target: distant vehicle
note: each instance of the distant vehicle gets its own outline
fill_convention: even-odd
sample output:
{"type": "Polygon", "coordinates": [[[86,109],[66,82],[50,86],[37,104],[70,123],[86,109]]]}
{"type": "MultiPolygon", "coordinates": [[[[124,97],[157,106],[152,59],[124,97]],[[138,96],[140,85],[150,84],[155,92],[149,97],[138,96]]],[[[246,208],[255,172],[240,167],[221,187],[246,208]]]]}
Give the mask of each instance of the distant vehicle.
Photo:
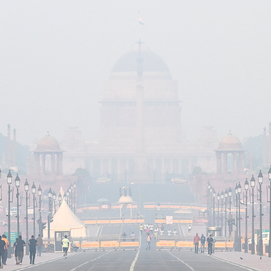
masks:
{"type": "MultiPolygon", "coordinates": [[[[13,216],[17,216],[17,207],[11,207],[10,211],[10,215],[13,216]]],[[[8,216],[8,208],[6,208],[6,216],[8,216]]]]}
{"type": "Polygon", "coordinates": [[[187,183],[187,181],[183,179],[179,178],[172,178],[171,181],[172,184],[182,184],[187,183]]]}
{"type": "Polygon", "coordinates": [[[100,183],[106,183],[111,181],[111,179],[106,177],[101,177],[95,180],[97,181],[95,182],[100,183]]]}

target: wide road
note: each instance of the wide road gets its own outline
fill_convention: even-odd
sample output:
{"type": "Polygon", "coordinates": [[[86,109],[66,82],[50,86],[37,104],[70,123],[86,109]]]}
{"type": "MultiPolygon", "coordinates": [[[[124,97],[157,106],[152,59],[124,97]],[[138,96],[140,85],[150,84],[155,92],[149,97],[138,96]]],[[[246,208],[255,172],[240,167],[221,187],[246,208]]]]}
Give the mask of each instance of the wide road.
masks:
{"type": "Polygon", "coordinates": [[[19,270],[44,271],[53,271],[57,270],[74,271],[122,271],[159,271],[159,270],[163,271],[167,270],[174,271],[180,270],[185,271],[229,271],[242,271],[246,270],[250,271],[254,271],[254,269],[246,268],[222,261],[206,255],[198,254],[194,254],[193,252],[177,251],[164,251],[166,250],[158,251],[154,250],[146,251],[142,247],[140,251],[129,250],[123,251],[88,252],[80,253],[74,255],[70,254],[67,259],[59,259],[54,261],[33,266],[33,265],[22,266],[19,270]]]}

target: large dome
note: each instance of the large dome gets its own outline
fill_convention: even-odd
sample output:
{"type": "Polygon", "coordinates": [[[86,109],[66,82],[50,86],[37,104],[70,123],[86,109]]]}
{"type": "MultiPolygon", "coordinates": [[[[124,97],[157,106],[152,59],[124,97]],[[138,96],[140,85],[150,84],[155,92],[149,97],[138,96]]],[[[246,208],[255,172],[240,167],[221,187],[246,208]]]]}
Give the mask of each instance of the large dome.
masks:
{"type": "MultiPolygon", "coordinates": [[[[145,72],[165,72],[169,73],[169,71],[168,67],[164,61],[156,54],[151,51],[147,48],[143,47],[141,51],[141,55],[143,70],[145,72]]],[[[136,72],[137,70],[138,65],[139,53],[138,49],[132,49],[132,50],[126,53],[117,61],[113,67],[112,72],[136,72]]]]}
{"type": "Polygon", "coordinates": [[[222,138],[220,142],[218,147],[218,151],[243,151],[242,145],[239,139],[235,136],[231,134],[231,130],[228,135],[222,138]]]}
{"type": "Polygon", "coordinates": [[[49,132],[45,137],[41,138],[37,144],[36,151],[61,151],[60,146],[57,140],[49,135],[49,132]]]}

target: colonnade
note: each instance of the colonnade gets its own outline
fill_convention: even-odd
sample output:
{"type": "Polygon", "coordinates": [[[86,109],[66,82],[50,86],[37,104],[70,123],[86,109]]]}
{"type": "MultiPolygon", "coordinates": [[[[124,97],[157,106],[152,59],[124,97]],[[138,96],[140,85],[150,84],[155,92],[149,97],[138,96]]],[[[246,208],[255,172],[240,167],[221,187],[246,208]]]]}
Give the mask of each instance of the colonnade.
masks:
{"type": "Polygon", "coordinates": [[[232,173],[236,174],[238,173],[242,173],[244,169],[244,151],[216,151],[217,172],[219,174],[226,174],[228,173],[229,165],[229,155],[232,155],[232,173]]]}
{"type": "Polygon", "coordinates": [[[63,158],[63,152],[36,152],[34,153],[35,161],[35,168],[36,174],[42,175],[51,174],[63,174],[62,162],[63,158]]]}

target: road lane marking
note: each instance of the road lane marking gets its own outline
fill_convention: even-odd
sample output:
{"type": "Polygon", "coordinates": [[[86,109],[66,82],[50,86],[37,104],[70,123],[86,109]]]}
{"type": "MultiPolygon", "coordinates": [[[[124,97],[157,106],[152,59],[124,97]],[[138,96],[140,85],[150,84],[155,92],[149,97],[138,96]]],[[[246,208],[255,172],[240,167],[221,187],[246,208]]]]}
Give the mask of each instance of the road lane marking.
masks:
{"type": "Polygon", "coordinates": [[[139,247],[138,251],[130,267],[130,271],[134,271],[134,268],[139,255],[140,250],[141,246],[141,235],[140,233],[139,244],[140,244],[139,247]]]}
{"type": "Polygon", "coordinates": [[[220,258],[212,255],[211,257],[220,261],[236,266],[244,269],[250,271],[261,271],[258,269],[254,268],[245,266],[245,265],[235,263],[235,262],[229,260],[223,259],[220,258]]]}
{"type": "Polygon", "coordinates": [[[188,264],[174,255],[170,252],[168,251],[167,251],[170,255],[174,257],[179,261],[188,267],[191,271],[195,271],[195,269],[194,269],[188,264]]]}
{"type": "Polygon", "coordinates": [[[110,253],[111,252],[113,251],[110,251],[106,253],[99,256],[95,258],[80,265],[70,270],[71,271],[76,271],[77,269],[78,268],[79,268],[88,263],[93,262],[102,257],[110,253]]]}

